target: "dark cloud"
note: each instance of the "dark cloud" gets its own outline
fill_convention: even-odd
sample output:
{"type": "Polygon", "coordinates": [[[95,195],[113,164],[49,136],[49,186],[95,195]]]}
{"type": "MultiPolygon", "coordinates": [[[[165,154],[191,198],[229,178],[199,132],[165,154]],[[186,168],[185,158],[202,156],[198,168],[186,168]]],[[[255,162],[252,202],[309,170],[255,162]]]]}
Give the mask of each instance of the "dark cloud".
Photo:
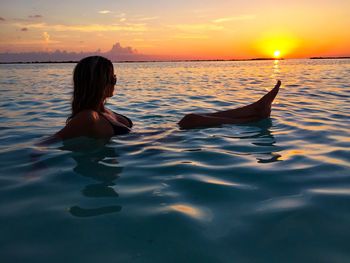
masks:
{"type": "Polygon", "coordinates": [[[20,30],[24,32],[28,31],[28,28],[25,28],[25,27],[20,30]]]}
{"type": "Polygon", "coordinates": [[[4,21],[6,20],[2,17],[0,17],[0,21],[4,21]]]}
{"type": "Polygon", "coordinates": [[[38,15],[30,15],[27,17],[32,18],[41,18],[44,16],[40,15],[36,14],[38,15]]]}
{"type": "Polygon", "coordinates": [[[120,43],[116,43],[110,50],[106,52],[102,52],[98,49],[97,51],[93,52],[73,52],[56,50],[55,52],[37,52],[5,53],[0,53],[0,62],[23,62],[46,61],[77,61],[85,57],[89,56],[98,55],[106,57],[115,62],[122,61],[145,61],[154,60],[155,58],[148,55],[138,53],[136,50],[131,47],[121,47],[120,43]]]}
{"type": "Polygon", "coordinates": [[[138,54],[137,50],[136,50],[131,47],[123,47],[119,44],[121,43],[117,43],[113,45],[111,50],[107,52],[103,53],[103,55],[114,61],[123,60],[132,60],[135,58],[142,56],[142,54],[138,54]]]}

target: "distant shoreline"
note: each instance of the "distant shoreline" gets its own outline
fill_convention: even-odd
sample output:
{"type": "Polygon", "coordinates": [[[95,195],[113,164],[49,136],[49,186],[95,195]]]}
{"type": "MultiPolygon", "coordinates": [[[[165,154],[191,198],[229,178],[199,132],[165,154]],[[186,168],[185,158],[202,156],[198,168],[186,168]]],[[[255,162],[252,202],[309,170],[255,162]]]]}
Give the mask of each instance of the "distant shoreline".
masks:
{"type": "Polygon", "coordinates": [[[346,56],[342,57],[310,57],[310,59],[350,59],[350,57],[346,56]]]}
{"type": "MultiPolygon", "coordinates": [[[[286,60],[283,58],[278,59],[274,58],[253,58],[251,59],[203,59],[175,60],[151,60],[129,61],[113,61],[113,63],[144,63],[165,62],[215,62],[224,61],[222,62],[228,61],[226,62],[233,61],[260,61],[281,60],[286,60]]],[[[79,62],[80,61],[71,60],[69,61],[41,61],[19,62],[0,62],[0,64],[75,64],[79,62]]],[[[350,57],[346,56],[344,57],[316,57],[304,58],[307,59],[317,60],[326,59],[350,59],[350,57]]]]}

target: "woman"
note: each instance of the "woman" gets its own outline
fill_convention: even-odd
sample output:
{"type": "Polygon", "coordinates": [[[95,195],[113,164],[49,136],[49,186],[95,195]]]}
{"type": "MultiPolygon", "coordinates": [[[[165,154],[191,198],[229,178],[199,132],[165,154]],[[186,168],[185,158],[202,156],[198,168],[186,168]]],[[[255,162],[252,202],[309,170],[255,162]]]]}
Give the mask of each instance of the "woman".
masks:
{"type": "Polygon", "coordinates": [[[114,89],[117,79],[114,73],[113,65],[110,60],[100,56],[93,56],[82,59],[76,66],[73,75],[73,83],[74,87],[72,105],[72,112],[64,128],[54,135],[61,139],[66,139],[83,136],[89,137],[100,138],[112,137],[114,135],[124,134],[129,132],[133,124],[130,119],[120,114],[114,112],[105,107],[106,99],[113,96],[114,89]]]}
{"type": "MultiPolygon", "coordinates": [[[[97,56],[83,58],[76,66],[74,70],[73,79],[74,87],[72,105],[72,113],[68,119],[65,127],[54,135],[61,139],[66,139],[83,136],[98,138],[107,138],[116,135],[128,133],[132,127],[132,121],[127,117],[109,110],[105,106],[106,99],[113,96],[114,89],[117,79],[114,73],[113,64],[107,58],[97,56]]],[[[281,82],[278,81],[275,88],[256,102],[247,106],[235,109],[206,114],[189,114],[183,117],[178,124],[183,129],[189,129],[193,128],[215,126],[223,124],[238,124],[256,121],[267,118],[270,116],[272,102],[277,95],[281,82]]]]}

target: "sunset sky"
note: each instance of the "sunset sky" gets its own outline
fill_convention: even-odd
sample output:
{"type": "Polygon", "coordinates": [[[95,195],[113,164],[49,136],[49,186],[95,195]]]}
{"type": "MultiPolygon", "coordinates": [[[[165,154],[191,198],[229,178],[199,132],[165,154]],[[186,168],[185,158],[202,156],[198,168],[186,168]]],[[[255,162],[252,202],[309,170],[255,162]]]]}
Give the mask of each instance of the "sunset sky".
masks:
{"type": "Polygon", "coordinates": [[[50,52],[57,50],[80,52],[96,51],[107,52],[116,43],[120,43],[122,47],[131,47],[141,54],[145,54],[157,58],[182,59],[219,59],[269,57],[277,56],[287,58],[301,58],[313,56],[350,56],[350,0],[230,0],[178,0],[174,1],[144,0],[110,0],[88,1],[16,0],[2,1],[0,12],[0,52],[31,52],[35,51],[50,52]]]}

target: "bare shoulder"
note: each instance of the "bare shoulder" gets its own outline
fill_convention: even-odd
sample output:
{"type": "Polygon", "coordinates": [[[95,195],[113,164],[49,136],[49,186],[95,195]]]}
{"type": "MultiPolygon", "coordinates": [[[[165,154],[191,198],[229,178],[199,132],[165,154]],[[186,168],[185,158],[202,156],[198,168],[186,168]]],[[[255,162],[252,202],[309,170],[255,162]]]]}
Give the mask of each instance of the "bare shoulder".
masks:
{"type": "Polygon", "coordinates": [[[99,119],[100,117],[98,112],[93,110],[86,110],[79,112],[74,118],[69,121],[72,122],[84,124],[92,124],[96,123],[99,119]]]}
{"type": "Polygon", "coordinates": [[[104,137],[108,137],[110,132],[108,129],[108,125],[106,127],[98,112],[91,110],[85,110],[80,112],[69,121],[63,129],[56,133],[56,136],[62,139],[66,139],[83,136],[99,138],[104,137]]]}

